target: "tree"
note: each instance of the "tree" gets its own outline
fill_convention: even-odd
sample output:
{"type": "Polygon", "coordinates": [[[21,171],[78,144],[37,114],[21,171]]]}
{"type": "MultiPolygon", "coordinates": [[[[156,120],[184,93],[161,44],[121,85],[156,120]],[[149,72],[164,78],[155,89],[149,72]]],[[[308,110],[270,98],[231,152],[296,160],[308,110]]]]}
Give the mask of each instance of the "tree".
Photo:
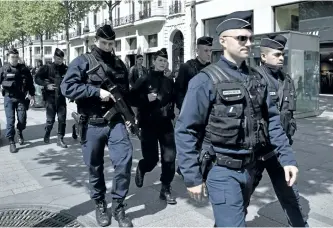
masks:
{"type": "Polygon", "coordinates": [[[66,34],[66,43],[67,53],[66,60],[68,64],[69,62],[70,50],[69,44],[70,46],[69,35],[69,29],[74,25],[80,21],[84,19],[84,17],[92,10],[96,10],[96,12],[103,3],[103,1],[86,1],[64,0],[59,2],[58,3],[63,11],[63,18],[61,22],[66,34]]]}
{"type": "Polygon", "coordinates": [[[9,11],[11,6],[10,7],[11,2],[7,1],[0,1],[0,14],[2,17],[0,21],[0,43],[3,48],[3,58],[5,58],[5,48],[9,46],[9,45],[16,37],[15,27],[14,27],[12,15],[7,12],[9,11]]]}
{"type": "Polygon", "coordinates": [[[43,1],[27,1],[24,10],[23,20],[26,26],[27,31],[29,35],[38,35],[40,39],[41,45],[41,59],[43,62],[43,36],[48,32],[53,34],[58,32],[61,27],[60,25],[62,18],[63,12],[61,7],[60,9],[58,2],[54,1],[43,1]]]}
{"type": "Polygon", "coordinates": [[[25,21],[23,20],[23,16],[25,12],[26,4],[28,2],[22,1],[7,1],[5,2],[6,6],[6,14],[8,18],[8,22],[11,27],[13,39],[17,39],[21,42],[23,59],[24,59],[24,46],[27,36],[27,29],[25,21]]]}
{"type": "Polygon", "coordinates": [[[191,30],[191,58],[194,59],[196,58],[196,29],[198,22],[197,24],[196,17],[196,0],[191,0],[191,5],[190,3],[191,11],[191,26],[190,24],[191,30]]]}

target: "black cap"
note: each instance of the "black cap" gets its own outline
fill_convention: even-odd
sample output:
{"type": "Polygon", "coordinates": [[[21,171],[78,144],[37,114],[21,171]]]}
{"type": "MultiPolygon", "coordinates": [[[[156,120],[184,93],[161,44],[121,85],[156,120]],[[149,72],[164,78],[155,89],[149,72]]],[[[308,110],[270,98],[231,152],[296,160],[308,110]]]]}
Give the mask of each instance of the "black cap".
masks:
{"type": "Polygon", "coordinates": [[[224,20],[217,26],[216,31],[218,35],[227,30],[234,29],[248,29],[252,30],[252,24],[251,26],[252,18],[253,14],[252,11],[236,11],[226,16],[224,20]]]}
{"type": "Polygon", "coordinates": [[[168,56],[166,48],[164,48],[160,49],[160,50],[156,52],[156,56],[159,56],[164,58],[168,58],[168,56]]]}
{"type": "Polygon", "coordinates": [[[10,54],[19,54],[18,50],[15,48],[10,48],[8,52],[8,56],[10,54]]]}
{"type": "Polygon", "coordinates": [[[212,37],[204,36],[197,39],[197,45],[203,45],[212,46],[213,39],[212,37]]]}
{"type": "Polygon", "coordinates": [[[58,48],[56,48],[54,54],[54,56],[57,56],[63,58],[64,56],[64,52],[58,48]]]}
{"type": "Polygon", "coordinates": [[[287,40],[283,35],[269,35],[266,37],[262,38],[260,46],[262,47],[266,47],[279,50],[284,50],[287,40]]]}
{"type": "Polygon", "coordinates": [[[111,26],[111,25],[106,24],[101,27],[99,28],[98,29],[96,33],[96,36],[107,40],[115,40],[116,36],[115,32],[114,31],[111,26]]]}

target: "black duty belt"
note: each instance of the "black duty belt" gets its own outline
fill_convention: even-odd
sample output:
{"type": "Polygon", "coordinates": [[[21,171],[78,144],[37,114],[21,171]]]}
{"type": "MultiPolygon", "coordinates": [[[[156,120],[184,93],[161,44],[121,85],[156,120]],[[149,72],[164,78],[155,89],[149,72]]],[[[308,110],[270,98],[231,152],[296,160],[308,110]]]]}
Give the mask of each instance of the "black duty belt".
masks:
{"type": "Polygon", "coordinates": [[[234,155],[231,155],[216,153],[216,158],[214,162],[216,165],[225,167],[233,169],[239,169],[244,168],[254,163],[254,159],[255,161],[253,154],[234,155]]]}
{"type": "Polygon", "coordinates": [[[89,117],[88,120],[88,124],[93,125],[106,124],[107,122],[104,118],[100,117],[89,117]]]}

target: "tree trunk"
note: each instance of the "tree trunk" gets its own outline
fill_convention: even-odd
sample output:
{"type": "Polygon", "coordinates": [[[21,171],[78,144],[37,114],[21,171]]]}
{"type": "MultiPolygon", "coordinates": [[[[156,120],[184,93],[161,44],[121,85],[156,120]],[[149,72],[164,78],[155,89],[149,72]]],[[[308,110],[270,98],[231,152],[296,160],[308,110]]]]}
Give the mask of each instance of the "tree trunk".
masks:
{"type": "Polygon", "coordinates": [[[70,48],[69,33],[69,28],[68,24],[65,25],[66,41],[66,64],[68,65],[70,61],[70,48]]]}
{"type": "Polygon", "coordinates": [[[107,2],[109,14],[109,21],[111,25],[111,27],[113,27],[112,20],[113,20],[112,11],[112,1],[109,1],[107,2]]]}
{"type": "Polygon", "coordinates": [[[40,44],[41,50],[40,54],[42,63],[44,64],[45,63],[43,57],[43,34],[40,34],[40,44]]]}
{"type": "Polygon", "coordinates": [[[196,29],[198,22],[197,24],[196,17],[196,2],[197,1],[193,0],[191,2],[190,8],[191,6],[191,58],[194,59],[196,58],[196,29]]]}
{"type": "Polygon", "coordinates": [[[22,51],[23,61],[24,59],[24,53],[25,55],[24,48],[24,36],[22,33],[21,37],[22,47],[22,51]]]}
{"type": "Polygon", "coordinates": [[[6,45],[4,41],[3,45],[2,51],[3,53],[2,57],[3,56],[1,68],[5,62],[5,49],[6,45]]]}

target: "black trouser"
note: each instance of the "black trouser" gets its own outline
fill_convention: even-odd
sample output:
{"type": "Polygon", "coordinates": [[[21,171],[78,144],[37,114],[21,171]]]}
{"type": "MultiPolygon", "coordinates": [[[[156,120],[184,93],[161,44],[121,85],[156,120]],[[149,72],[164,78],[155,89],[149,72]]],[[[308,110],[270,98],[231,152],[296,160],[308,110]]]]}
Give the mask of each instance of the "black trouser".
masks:
{"type": "Polygon", "coordinates": [[[164,119],[161,121],[155,121],[140,123],[142,132],[141,146],[143,159],[140,160],[138,165],[141,171],[144,173],[152,171],[157,164],[159,160],[159,156],[158,143],[160,144],[161,153],[161,157],[162,171],[160,180],[163,184],[168,185],[172,182],[175,174],[175,165],[176,151],[174,137],[174,130],[172,122],[170,119],[164,119]]]}
{"type": "Polygon", "coordinates": [[[305,215],[303,215],[301,205],[299,201],[300,197],[298,189],[296,183],[290,188],[285,180],[285,176],[283,167],[280,164],[277,157],[274,156],[265,161],[257,161],[254,174],[254,180],[252,192],[253,193],[255,189],[259,184],[260,180],[262,179],[262,175],[265,169],[270,177],[274,190],[279,201],[285,213],[288,220],[289,225],[293,227],[308,227],[305,215]]]}
{"type": "Polygon", "coordinates": [[[45,131],[47,132],[51,132],[55,119],[56,113],[58,117],[58,135],[63,136],[65,135],[66,123],[67,107],[66,102],[64,97],[63,100],[58,99],[57,105],[54,99],[55,98],[50,98],[46,100],[46,118],[47,118],[46,122],[45,131]]]}

